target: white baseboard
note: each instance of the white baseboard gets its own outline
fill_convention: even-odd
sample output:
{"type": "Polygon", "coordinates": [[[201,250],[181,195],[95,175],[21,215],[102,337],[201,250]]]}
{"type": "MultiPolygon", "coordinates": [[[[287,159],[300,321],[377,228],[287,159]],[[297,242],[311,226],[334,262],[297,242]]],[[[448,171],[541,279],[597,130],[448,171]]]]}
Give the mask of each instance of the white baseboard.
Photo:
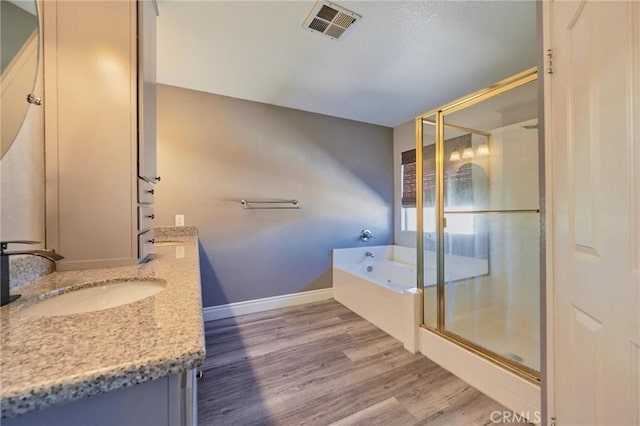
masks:
{"type": "Polygon", "coordinates": [[[330,299],[333,297],[333,288],[322,289],[258,299],[215,306],[203,307],[203,317],[205,322],[248,314],[303,304],[330,299]]]}

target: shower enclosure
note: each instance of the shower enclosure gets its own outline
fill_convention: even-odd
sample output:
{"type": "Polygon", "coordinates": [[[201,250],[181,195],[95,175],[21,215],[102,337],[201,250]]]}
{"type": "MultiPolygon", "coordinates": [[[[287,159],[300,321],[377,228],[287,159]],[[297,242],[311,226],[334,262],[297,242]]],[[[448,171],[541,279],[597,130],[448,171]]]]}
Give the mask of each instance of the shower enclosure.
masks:
{"type": "Polygon", "coordinates": [[[422,326],[435,333],[533,382],[538,382],[540,375],[540,292],[541,240],[538,124],[537,71],[530,69],[416,118],[416,199],[418,287],[422,292],[422,326]]]}

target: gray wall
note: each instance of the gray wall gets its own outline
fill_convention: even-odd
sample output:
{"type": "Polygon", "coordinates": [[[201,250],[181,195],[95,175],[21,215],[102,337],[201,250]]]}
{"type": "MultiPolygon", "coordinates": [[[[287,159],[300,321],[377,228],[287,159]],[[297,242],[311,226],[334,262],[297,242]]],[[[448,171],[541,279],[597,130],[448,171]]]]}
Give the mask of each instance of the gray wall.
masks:
{"type": "Polygon", "coordinates": [[[201,267],[204,307],[323,288],[331,286],[331,249],[365,245],[358,238],[361,228],[369,228],[378,236],[372,244],[390,244],[393,240],[392,208],[393,202],[393,133],[389,128],[168,86],[160,85],[158,89],[158,169],[162,179],[156,194],[156,225],[173,225],[175,214],[185,214],[185,224],[198,226],[201,248],[201,267]],[[299,199],[302,210],[242,210],[240,199],[299,199]]]}
{"type": "Polygon", "coordinates": [[[412,247],[416,247],[416,232],[412,231],[402,231],[401,226],[402,190],[402,173],[401,156],[402,152],[416,148],[416,138],[415,121],[412,120],[393,129],[394,167],[394,186],[395,190],[394,207],[394,235],[395,237],[394,244],[402,246],[412,247]]]}

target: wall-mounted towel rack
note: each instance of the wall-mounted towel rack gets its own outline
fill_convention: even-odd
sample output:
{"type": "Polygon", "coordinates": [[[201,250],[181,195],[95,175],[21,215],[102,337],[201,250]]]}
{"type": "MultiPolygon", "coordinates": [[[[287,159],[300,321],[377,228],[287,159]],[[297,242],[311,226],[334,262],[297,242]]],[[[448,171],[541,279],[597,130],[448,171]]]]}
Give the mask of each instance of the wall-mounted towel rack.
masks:
{"type": "Polygon", "coordinates": [[[301,207],[298,200],[292,199],[294,200],[244,200],[244,199],[240,201],[243,206],[243,209],[300,209],[301,207]]]}

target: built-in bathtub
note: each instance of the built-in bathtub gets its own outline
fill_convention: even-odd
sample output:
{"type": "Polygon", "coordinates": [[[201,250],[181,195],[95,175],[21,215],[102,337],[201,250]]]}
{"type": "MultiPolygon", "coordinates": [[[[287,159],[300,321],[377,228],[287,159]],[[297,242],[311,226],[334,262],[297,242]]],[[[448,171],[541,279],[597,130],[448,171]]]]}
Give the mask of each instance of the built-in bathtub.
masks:
{"type": "MultiPolygon", "coordinates": [[[[420,312],[413,312],[419,308],[416,287],[416,252],[414,248],[399,246],[370,246],[358,248],[337,249],[333,250],[333,292],[336,300],[406,345],[415,332],[417,325],[421,323],[420,312]]],[[[471,296],[466,294],[464,280],[471,277],[479,277],[488,273],[488,261],[484,260],[452,255],[447,255],[445,261],[447,265],[456,266],[447,268],[445,278],[457,292],[457,304],[464,305],[471,296]],[[461,281],[458,286],[455,281],[461,281]]],[[[424,291],[427,300],[435,300],[436,284],[435,253],[425,252],[425,262],[424,291]]],[[[435,310],[427,310],[425,319],[428,323],[435,320],[435,310]]],[[[477,304],[467,303],[475,308],[477,304]]]]}
{"type": "Polygon", "coordinates": [[[404,291],[415,287],[416,266],[392,260],[373,261],[373,259],[366,262],[348,265],[343,265],[338,267],[345,271],[400,293],[404,291]]]}
{"type": "Polygon", "coordinates": [[[415,327],[413,320],[416,314],[414,305],[417,300],[416,283],[415,249],[397,246],[370,246],[361,248],[333,249],[333,287],[334,299],[398,340],[405,342],[409,333],[413,334],[415,327]]]}

